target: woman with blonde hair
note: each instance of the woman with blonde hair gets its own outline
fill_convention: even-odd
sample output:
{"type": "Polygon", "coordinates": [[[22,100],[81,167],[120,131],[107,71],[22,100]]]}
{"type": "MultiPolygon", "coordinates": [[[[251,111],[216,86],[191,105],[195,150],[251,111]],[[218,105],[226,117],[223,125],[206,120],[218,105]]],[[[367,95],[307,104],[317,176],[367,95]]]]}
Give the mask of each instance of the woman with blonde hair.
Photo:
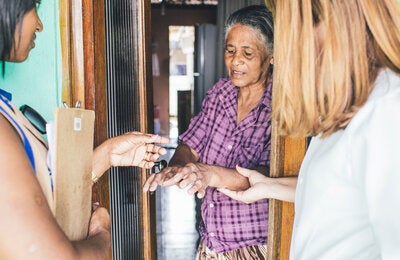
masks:
{"type": "MultiPolygon", "coordinates": [[[[342,1],[303,0],[281,1],[267,0],[266,4],[274,14],[275,36],[274,62],[275,66],[274,76],[273,117],[282,135],[301,137],[313,136],[300,170],[295,197],[295,219],[291,247],[291,259],[391,259],[400,257],[400,225],[399,220],[400,210],[397,205],[400,200],[400,161],[398,155],[400,144],[400,8],[398,0],[364,0],[342,1]]],[[[249,180],[252,187],[243,192],[220,190],[234,198],[248,202],[268,197],[266,190],[270,187],[271,179],[259,175],[254,171],[239,169],[249,180]]],[[[282,185],[280,192],[288,192],[282,185]]]]}

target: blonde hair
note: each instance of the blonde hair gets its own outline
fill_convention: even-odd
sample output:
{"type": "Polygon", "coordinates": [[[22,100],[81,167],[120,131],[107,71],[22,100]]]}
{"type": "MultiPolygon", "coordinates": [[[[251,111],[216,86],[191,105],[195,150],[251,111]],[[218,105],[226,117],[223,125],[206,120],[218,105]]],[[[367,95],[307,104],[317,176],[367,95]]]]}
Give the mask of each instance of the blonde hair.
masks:
{"type": "Polygon", "coordinates": [[[311,136],[320,134],[324,137],[346,127],[354,115],[365,103],[371,91],[379,69],[386,66],[400,75],[400,9],[398,0],[293,0],[287,1],[265,0],[267,7],[273,12],[275,21],[274,78],[273,111],[272,118],[277,122],[281,135],[291,135],[297,137],[311,136]],[[321,24],[325,36],[321,41],[321,46],[317,46],[315,31],[320,29],[321,24]]]}

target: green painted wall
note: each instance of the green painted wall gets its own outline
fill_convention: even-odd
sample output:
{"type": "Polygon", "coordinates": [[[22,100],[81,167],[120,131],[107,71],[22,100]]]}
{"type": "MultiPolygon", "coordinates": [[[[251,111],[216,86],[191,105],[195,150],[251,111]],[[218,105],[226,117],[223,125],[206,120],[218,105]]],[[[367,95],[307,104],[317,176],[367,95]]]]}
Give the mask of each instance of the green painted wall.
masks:
{"type": "Polygon", "coordinates": [[[26,61],[22,63],[6,63],[4,78],[0,76],[0,88],[12,93],[13,95],[13,103],[18,107],[24,104],[28,104],[35,109],[48,121],[53,120],[53,111],[55,107],[60,106],[61,102],[61,70],[62,66],[61,61],[60,29],[59,20],[59,5],[58,1],[50,0],[42,0],[38,12],[43,24],[44,28],[41,33],[37,33],[36,44],[30,55],[26,61]]]}

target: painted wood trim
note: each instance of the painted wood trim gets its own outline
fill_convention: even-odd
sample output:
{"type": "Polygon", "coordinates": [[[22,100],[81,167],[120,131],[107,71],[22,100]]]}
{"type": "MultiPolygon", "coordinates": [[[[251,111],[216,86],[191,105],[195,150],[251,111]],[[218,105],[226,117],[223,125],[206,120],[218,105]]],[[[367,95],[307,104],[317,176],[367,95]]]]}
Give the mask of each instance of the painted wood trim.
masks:
{"type": "Polygon", "coordinates": [[[76,106],[77,101],[81,101],[81,107],[85,109],[85,98],[84,63],[83,34],[82,0],[60,0],[60,8],[59,12],[60,18],[61,47],[62,55],[62,101],[66,102],[69,107],[76,106]]]}
{"type": "Polygon", "coordinates": [[[71,68],[71,37],[70,33],[71,29],[70,23],[71,17],[70,5],[70,1],[66,0],[60,0],[59,14],[60,18],[60,36],[61,48],[62,70],[62,82],[61,91],[62,95],[61,97],[62,101],[67,103],[68,105],[72,105],[71,68]]]}
{"type": "Polygon", "coordinates": [[[86,107],[85,100],[85,84],[84,73],[85,69],[84,62],[83,29],[82,4],[82,0],[72,0],[71,17],[74,19],[71,19],[71,35],[72,43],[71,47],[72,55],[72,69],[71,67],[72,75],[72,107],[79,101],[81,102],[81,107],[84,108],[86,107]]]}
{"type": "MultiPolygon", "coordinates": [[[[82,26],[83,46],[84,68],[84,101],[86,108],[95,111],[94,148],[107,139],[107,101],[106,78],[106,54],[105,25],[104,1],[82,0],[82,26]]],[[[106,172],[101,178],[99,182],[94,185],[92,197],[93,202],[98,202],[110,211],[109,176],[106,172]]],[[[107,259],[112,259],[112,253],[110,249],[107,259]]]]}
{"type": "MultiPolygon", "coordinates": [[[[153,126],[148,122],[152,122],[153,116],[152,80],[151,65],[151,37],[145,37],[151,35],[151,6],[150,1],[142,0],[137,0],[137,32],[138,64],[136,64],[138,67],[138,82],[140,120],[140,132],[153,132],[153,126]]],[[[142,215],[143,243],[143,259],[148,260],[157,259],[157,244],[156,231],[155,196],[151,196],[150,193],[142,193],[141,206],[143,214],[142,215]]],[[[141,178],[142,186],[149,175],[149,171],[142,170],[141,178]]]]}

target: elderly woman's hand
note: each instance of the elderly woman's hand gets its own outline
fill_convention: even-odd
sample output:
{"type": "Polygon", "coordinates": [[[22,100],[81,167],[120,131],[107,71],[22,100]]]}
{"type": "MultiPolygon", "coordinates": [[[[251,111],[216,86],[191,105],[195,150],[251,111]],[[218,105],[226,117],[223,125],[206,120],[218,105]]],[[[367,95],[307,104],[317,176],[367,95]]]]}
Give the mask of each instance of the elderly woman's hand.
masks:
{"type": "Polygon", "coordinates": [[[160,155],[166,154],[166,149],[155,144],[157,143],[164,144],[169,142],[168,138],[166,138],[156,135],[146,134],[138,132],[129,132],[109,139],[104,142],[94,150],[92,168],[93,166],[93,174],[99,177],[111,166],[137,166],[148,169],[154,166],[154,162],[158,159],[160,155]]]}
{"type": "MultiPolygon", "coordinates": [[[[200,199],[204,197],[206,188],[209,186],[210,180],[213,175],[212,171],[213,167],[212,166],[200,163],[189,163],[182,167],[175,177],[175,180],[180,179],[179,183],[177,184],[179,188],[183,189],[188,188],[187,192],[190,194],[193,194],[197,192],[197,197],[200,199]]],[[[165,184],[167,185],[170,183],[166,182],[165,184]]]]}
{"type": "Polygon", "coordinates": [[[192,194],[197,193],[197,198],[203,198],[205,194],[205,191],[209,184],[212,175],[211,171],[212,167],[201,163],[189,163],[184,166],[180,166],[168,167],[164,169],[159,173],[151,175],[146,181],[143,187],[143,191],[154,191],[159,186],[169,186],[176,185],[182,189],[188,188],[187,193],[192,194]]]}
{"type": "Polygon", "coordinates": [[[167,167],[158,173],[154,173],[150,175],[146,181],[143,186],[143,191],[145,192],[149,191],[152,192],[156,190],[158,186],[171,186],[177,184],[181,179],[180,177],[175,174],[180,171],[181,166],[173,166],[171,167],[167,167]]]}

